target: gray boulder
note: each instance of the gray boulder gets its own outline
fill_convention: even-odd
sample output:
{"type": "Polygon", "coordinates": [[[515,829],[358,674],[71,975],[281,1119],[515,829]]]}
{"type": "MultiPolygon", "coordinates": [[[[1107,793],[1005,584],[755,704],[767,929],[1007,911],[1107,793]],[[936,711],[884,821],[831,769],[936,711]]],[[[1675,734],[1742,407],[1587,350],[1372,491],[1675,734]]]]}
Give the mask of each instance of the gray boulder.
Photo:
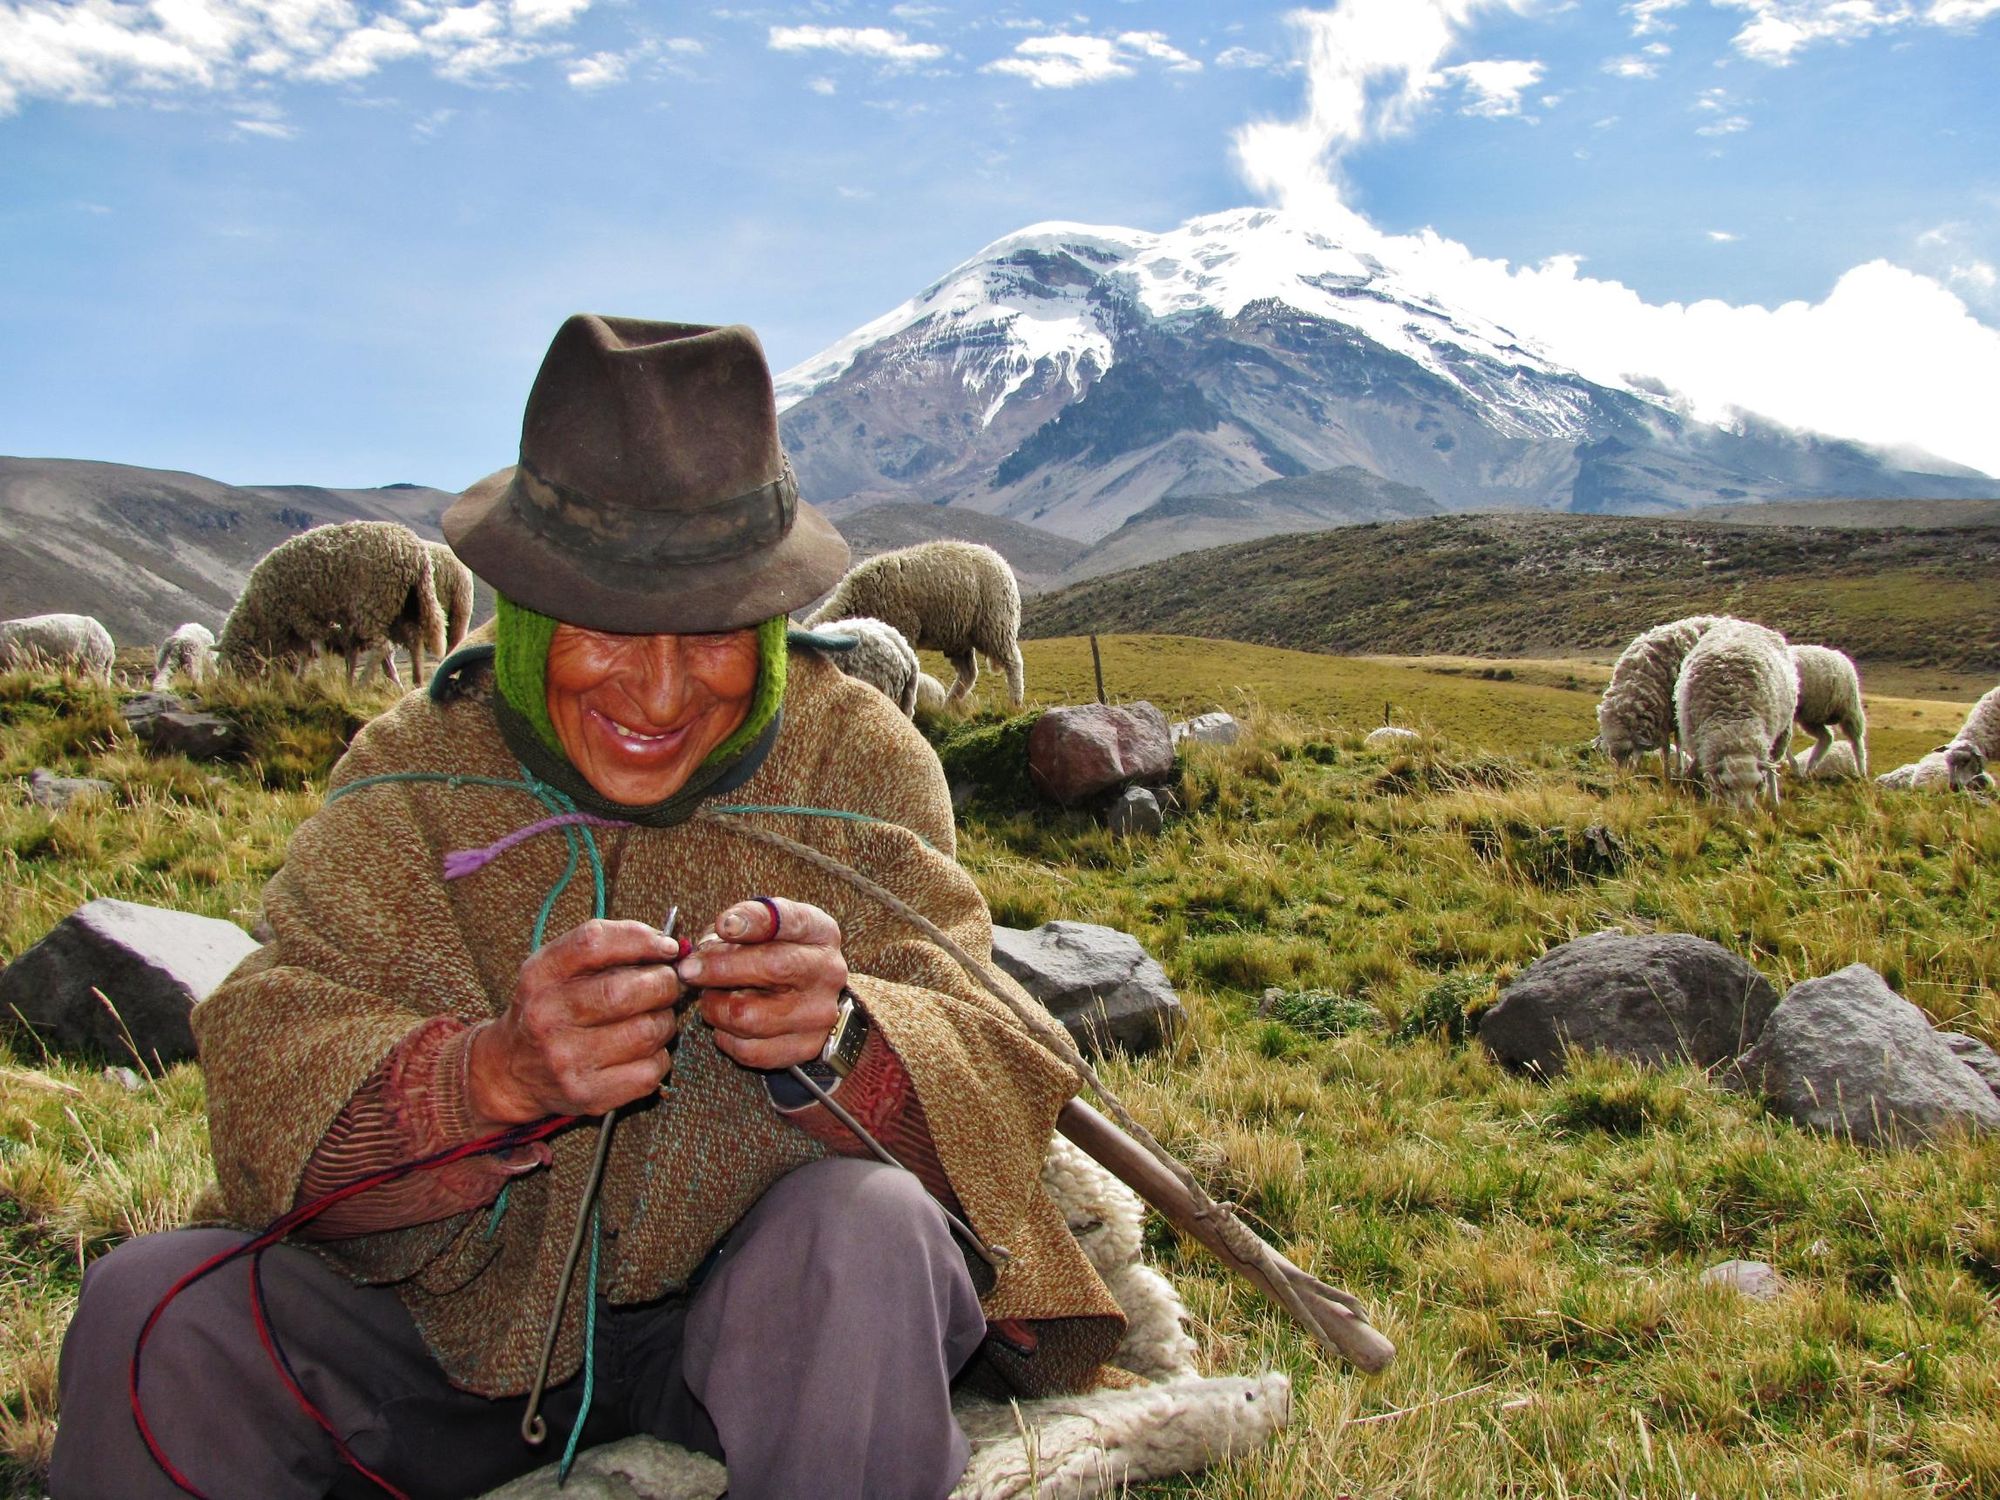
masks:
{"type": "Polygon", "coordinates": [[[1685,934],[1636,935],[1602,931],[1552,948],[1512,982],[1480,1020],[1479,1038],[1501,1062],[1552,1077],[1563,1069],[1565,1045],[1657,1065],[1689,1061],[1706,1068],[1730,1059],[1759,1035],[1779,1000],[1775,987],[1747,962],[1711,942],[1685,934]]]}
{"type": "Polygon", "coordinates": [[[1731,1260],[1706,1268],[1698,1278],[1702,1284],[1728,1287],[1747,1299],[1760,1302],[1774,1300],[1783,1294],[1786,1284],[1772,1266],[1765,1262],[1745,1260],[1731,1260]]]}
{"type": "Polygon", "coordinates": [[[27,780],[27,795],[34,804],[57,811],[63,810],[80,798],[93,798],[111,795],[114,789],[112,782],[98,778],[58,776],[44,768],[35,768],[29,774],[27,780]]]}
{"type": "Polygon", "coordinates": [[[1151,791],[1138,787],[1127,787],[1112,803],[1107,812],[1106,823],[1110,832],[1121,837],[1157,834],[1163,829],[1164,819],[1159,801],[1151,791]]]}
{"type": "Polygon", "coordinates": [[[1770,1107],[1807,1128],[1846,1135],[1865,1144],[1917,1142],[1945,1129],[2000,1130],[2000,1098],[1933,1028],[1921,1010],[1895,993],[1871,967],[1857,963],[1834,974],[1795,985],[1772,1014],[1758,1042],[1739,1061],[1744,1081],[1762,1090],[1770,1107]]]}
{"type": "Polygon", "coordinates": [[[1188,720],[1175,722],[1171,729],[1172,740],[1175,745],[1187,742],[1224,746],[1236,744],[1240,736],[1240,724],[1229,713],[1217,711],[1200,715],[1188,720]]]}
{"type": "Polygon", "coordinates": [[[1965,1033],[1941,1031],[1937,1034],[1961,1061],[1982,1079],[1996,1094],[2000,1096],[2000,1055],[1984,1042],[1965,1033]]]}
{"type": "Polygon", "coordinates": [[[195,1004],[208,995],[258,944],[232,922],[112,899],[97,899],[76,910],[0,973],[0,1016],[20,1018],[53,1050],[131,1061],[148,1068],[190,1059],[196,1054],[189,1016],[195,1004]]]}
{"type": "Polygon", "coordinates": [[[243,753],[246,744],[240,727],[233,722],[215,715],[193,711],[168,709],[128,720],[135,734],[153,751],[165,754],[181,754],[191,759],[214,760],[233,758],[243,753]]]}
{"type": "Polygon", "coordinates": [[[995,926],[994,961],[1062,1023],[1085,1054],[1098,1057],[1114,1045],[1136,1055],[1166,1046],[1185,1024],[1185,1012],[1163,969],[1131,936],[1106,926],[1055,920],[1028,931],[995,926]]]}
{"type": "Polygon", "coordinates": [[[1029,776],[1038,792],[1068,807],[1128,782],[1161,779],[1172,773],[1174,762],[1172,741],[1166,717],[1155,705],[1144,701],[1125,705],[1088,705],[1050,709],[1034,723],[1028,739],[1029,776]]]}

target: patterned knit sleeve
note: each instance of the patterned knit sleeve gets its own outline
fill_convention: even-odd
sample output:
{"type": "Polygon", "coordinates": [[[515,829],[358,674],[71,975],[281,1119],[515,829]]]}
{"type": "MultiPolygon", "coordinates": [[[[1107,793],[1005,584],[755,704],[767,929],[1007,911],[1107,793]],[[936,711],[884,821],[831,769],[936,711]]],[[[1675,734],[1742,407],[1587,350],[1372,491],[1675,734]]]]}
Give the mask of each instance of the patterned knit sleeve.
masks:
{"type": "MultiPolygon", "coordinates": [[[[852,1070],[832,1092],[836,1100],[920,1181],[931,1195],[956,1214],[963,1210],[939,1159],[925,1112],[901,1060],[879,1030],[871,1027],[852,1070]]],[[[813,1099],[786,1074],[774,1076],[769,1089],[784,1118],[806,1132],[833,1154],[872,1159],[873,1153],[823,1104],[813,1099]]]]}
{"type": "MultiPolygon", "coordinates": [[[[474,1027],[452,1017],[437,1017],[421,1023],[398,1044],[349,1100],[308,1161],[295,1202],[306,1204],[360,1178],[470,1142],[476,1134],[466,1097],[466,1073],[474,1027]]],[[[549,1161],[549,1147],[537,1142],[503,1154],[475,1156],[378,1186],[335,1205],[299,1231],[304,1238],[335,1239],[405,1227],[445,1218],[492,1203],[508,1180],[549,1161]]]]}

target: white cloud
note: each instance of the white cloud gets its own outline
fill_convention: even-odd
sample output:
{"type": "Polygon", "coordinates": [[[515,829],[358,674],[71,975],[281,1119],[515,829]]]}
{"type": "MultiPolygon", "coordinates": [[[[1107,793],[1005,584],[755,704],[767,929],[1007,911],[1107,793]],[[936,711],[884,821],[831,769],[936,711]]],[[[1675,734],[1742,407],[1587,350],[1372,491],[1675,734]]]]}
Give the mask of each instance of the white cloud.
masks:
{"type": "Polygon", "coordinates": [[[1668,43],[1655,41],[1646,45],[1640,50],[1644,55],[1655,58],[1664,58],[1671,55],[1672,49],[1668,43]]]}
{"type": "Polygon", "coordinates": [[[1735,243],[1741,237],[1737,234],[1729,231],[1712,229],[1706,232],[1708,239],[1719,244],[1735,243]]]}
{"type": "Polygon", "coordinates": [[[981,71],[1024,77],[1037,88],[1068,88],[1133,76],[1142,61],[1161,62],[1169,72],[1198,72],[1203,64],[1172,45],[1161,32],[1126,31],[1111,37],[1088,35],[1058,34],[1027,38],[1016,45],[1014,55],[987,63],[981,71]]]}
{"type": "Polygon", "coordinates": [[[895,65],[907,65],[939,59],[945,55],[945,48],[937,44],[911,41],[902,33],[876,27],[860,28],[805,25],[770,27],[768,45],[772,50],[785,51],[825,50],[874,59],[895,65]]]}
{"type": "Polygon", "coordinates": [[[1697,127],[1696,134],[1705,137],[1717,137],[1740,133],[1749,129],[1752,123],[1745,115],[1729,115],[1702,126],[1697,127]]]}
{"type": "Polygon", "coordinates": [[[558,44],[530,39],[568,27],[591,0],[485,0],[470,4],[442,5],[406,0],[0,0],[0,115],[11,114],[27,98],[111,105],[175,92],[229,91],[254,78],[348,83],[394,63],[422,57],[439,76],[468,80],[560,50],[558,44]]]}
{"type": "MultiPolygon", "coordinates": [[[[1914,448],[2000,475],[2000,424],[1992,420],[1991,393],[2000,387],[2000,330],[1983,324],[1945,281],[1878,259],[1848,270],[1822,299],[1768,307],[1709,300],[1653,304],[1618,282],[1583,276],[1580,256],[1564,255],[1523,267],[1484,257],[1432,230],[1401,236],[1381,231],[1342,201],[1337,170],[1345,153],[1407,125],[1433,91],[1439,61],[1482,5],[1473,0],[1344,0],[1332,9],[1299,16],[1307,37],[1308,87],[1304,115],[1293,122],[1252,122],[1234,132],[1237,161],[1250,185],[1360,254],[1373,255],[1410,284],[1538,342],[1551,356],[1606,384],[1641,376],[1674,391],[1692,416],[1724,422],[1748,411],[1788,426],[1887,447],[1914,448]]],[[[1953,255],[1966,293],[1980,292],[1986,273],[2000,277],[1984,256],[1953,255]]]]}
{"type": "Polygon", "coordinates": [[[238,119],[233,122],[233,131],[238,134],[278,140],[293,140],[299,134],[295,127],[280,121],[261,119],[238,119]]]}
{"type": "Polygon", "coordinates": [[[828,77],[817,77],[808,81],[807,87],[813,93],[824,96],[831,96],[837,94],[837,86],[834,80],[828,77]]]}
{"type": "Polygon", "coordinates": [[[575,60],[566,71],[566,80],[573,88],[588,91],[623,83],[627,76],[630,61],[625,55],[614,52],[600,52],[575,60]]]}
{"type": "Polygon", "coordinates": [[[1467,97],[1462,113],[1490,118],[1499,118],[1521,115],[1521,93],[1538,83],[1546,71],[1540,61],[1491,59],[1442,68],[1442,77],[1462,85],[1467,97]]]}
{"type": "Polygon", "coordinates": [[[1990,294],[2000,289],[2000,273],[1991,262],[1974,260],[1968,263],[1954,264],[1947,273],[1948,280],[1977,294],[1990,294]]]}
{"type": "Polygon", "coordinates": [[[1688,0],[1635,0],[1622,8],[1632,19],[1632,36],[1639,37],[1673,30],[1673,23],[1661,17],[1684,6],[1688,0]]]}
{"type": "Polygon", "coordinates": [[[1241,46],[1231,46],[1218,53],[1213,60],[1217,66],[1232,69],[1258,69],[1272,67],[1274,58],[1269,54],[1241,46]]]}
{"type": "Polygon", "coordinates": [[[1925,5],[1913,0],[1711,0],[1718,7],[1749,12],[1750,18],[1731,41],[1742,56],[1774,66],[1787,66],[1800,51],[1820,43],[1847,43],[1911,25],[1927,25],[1967,30],[2000,13],[2000,0],[1931,0],[1925,5]]]}
{"type": "Polygon", "coordinates": [[[1658,75],[1658,63],[1653,59],[1636,53],[1608,59],[1602,66],[1603,71],[1619,77],[1642,79],[1652,79],[1658,75]]]}

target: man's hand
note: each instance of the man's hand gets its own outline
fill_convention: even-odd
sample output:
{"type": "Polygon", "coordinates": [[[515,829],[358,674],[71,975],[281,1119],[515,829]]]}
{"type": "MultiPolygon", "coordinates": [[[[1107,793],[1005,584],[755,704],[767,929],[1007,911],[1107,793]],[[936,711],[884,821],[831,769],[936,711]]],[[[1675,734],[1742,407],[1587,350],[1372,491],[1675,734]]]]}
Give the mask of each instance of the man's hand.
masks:
{"type": "Polygon", "coordinates": [[[775,898],[768,907],[763,900],[742,901],[719,914],[715,932],[705,936],[679,968],[682,982],[703,992],[698,1003],[720,1050],[743,1066],[769,1071],[817,1058],[836,1022],[840,994],[848,979],[839,925],[830,914],[810,904],[775,898]]]}
{"type": "Polygon", "coordinates": [[[681,941],[636,921],[591,920],[542,947],[522,964],[508,1011],[480,1028],[471,1045],[468,1072],[468,1104],[486,1129],[564,1114],[599,1115],[656,1090],[671,1066],[668,1046],[679,1026],[673,1007],[684,991],[672,965],[685,949],[681,941]]]}

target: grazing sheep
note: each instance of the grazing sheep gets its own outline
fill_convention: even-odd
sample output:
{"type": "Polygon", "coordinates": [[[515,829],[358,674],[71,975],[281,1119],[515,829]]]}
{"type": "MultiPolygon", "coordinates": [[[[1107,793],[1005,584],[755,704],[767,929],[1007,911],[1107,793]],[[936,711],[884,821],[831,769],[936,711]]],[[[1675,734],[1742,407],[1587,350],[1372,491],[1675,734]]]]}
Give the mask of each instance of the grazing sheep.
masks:
{"type": "Polygon", "coordinates": [[[78,671],[110,684],[116,649],[106,628],[92,616],[66,613],[52,613],[0,621],[0,670],[37,668],[78,671]]]}
{"type": "Polygon", "coordinates": [[[878,689],[893,701],[906,716],[914,716],[918,699],[920,670],[916,653],[900,631],[883,621],[867,617],[855,617],[823,622],[813,628],[821,637],[844,638],[854,643],[845,649],[836,648],[829,653],[830,659],[848,676],[878,689]]]}
{"type": "Polygon", "coordinates": [[[1789,758],[1786,763],[1789,773],[1800,780],[1830,781],[1859,781],[1867,778],[1857,759],[1854,746],[1845,742],[1832,744],[1814,765],[1807,752],[1801,751],[1789,758]]]}
{"type": "Polygon", "coordinates": [[[1842,652],[1818,645],[1794,645],[1789,648],[1798,677],[1798,699],[1794,720],[1816,739],[1803,773],[1809,777],[1833,744],[1832,727],[1838,727],[1852,747],[1859,777],[1867,776],[1866,727],[1859,676],[1854,662],[1842,652]]]}
{"type": "Polygon", "coordinates": [[[1683,661],[1692,647],[1709,629],[1727,617],[1694,615],[1653,627],[1634,638],[1615,661],[1611,677],[1598,706],[1599,745],[1613,762],[1621,767],[1650,749],[1661,752],[1663,773],[1671,780],[1675,762],[1668,752],[1677,731],[1674,689],[1683,661]]]}
{"type": "Polygon", "coordinates": [[[916,687],[916,710],[921,713],[934,714],[945,711],[949,703],[947,689],[939,680],[929,674],[919,671],[916,687]]]}
{"type": "Polygon", "coordinates": [[[1779,800],[1777,765],[1788,749],[1798,694],[1797,674],[1783,636],[1748,621],[1725,619],[1712,624],[1688,650],[1674,687],[1679,744],[1692,758],[1709,794],[1747,809],[1761,788],[1774,804],[1779,800]]]}
{"type": "Polygon", "coordinates": [[[1942,750],[1954,768],[1954,784],[1961,784],[1981,775],[1986,762],[2000,762],[2000,687],[1995,687],[1982,696],[1974,705],[1957,734],[1942,750]],[[1980,764],[1973,767],[1975,756],[1980,764]]]}
{"type": "MultiPolygon", "coordinates": [[[[217,654],[232,672],[255,673],[280,662],[297,669],[319,651],[337,651],[345,656],[350,684],[362,654],[378,651],[384,644],[400,644],[410,651],[416,677],[424,678],[424,653],[444,654],[447,620],[436,590],[431,552],[416,534],[397,522],[345,522],[313,528],[278,545],[254,567],[222,631],[217,654]]],[[[392,658],[384,662],[388,675],[401,686],[392,658]]]]}
{"type": "Polygon", "coordinates": [[[1931,752],[1915,762],[1907,763],[1877,777],[1876,784],[1886,789],[1936,791],[1986,790],[1992,783],[1985,771],[1986,761],[1976,748],[1963,741],[1954,741],[1951,747],[1931,752]]]}
{"type": "MultiPolygon", "coordinates": [[[[458,648],[467,639],[475,598],[476,581],[471,571],[445,543],[425,540],[423,544],[430,556],[434,587],[440,609],[446,617],[445,637],[440,659],[458,648]]],[[[385,642],[361,667],[361,675],[378,665],[392,681],[400,681],[395,668],[395,650],[399,643],[412,651],[413,664],[419,660],[405,636],[415,634],[413,630],[385,642]]],[[[417,673],[421,685],[421,669],[417,673]]]]}
{"type": "Polygon", "coordinates": [[[967,695],[978,680],[977,651],[1005,671],[1011,706],[1020,707],[1025,693],[1024,669],[1018,643],[1020,604],[1018,581],[1004,558],[988,546],[942,539],[872,557],[853,568],[806,623],[814,629],[823,621],[859,616],[882,620],[898,629],[914,648],[941,651],[957,670],[948,696],[953,702],[967,695]]]}
{"type": "Polygon", "coordinates": [[[187,622],[179,626],[161,641],[156,653],[155,669],[151,685],[155,692],[166,692],[175,673],[183,674],[197,685],[204,681],[214,661],[214,633],[198,622],[187,622]]]}
{"type": "Polygon", "coordinates": [[[1420,739],[1418,732],[1404,727],[1384,725],[1370,731],[1364,738],[1364,746],[1368,748],[1407,748],[1415,745],[1420,739]]]}

